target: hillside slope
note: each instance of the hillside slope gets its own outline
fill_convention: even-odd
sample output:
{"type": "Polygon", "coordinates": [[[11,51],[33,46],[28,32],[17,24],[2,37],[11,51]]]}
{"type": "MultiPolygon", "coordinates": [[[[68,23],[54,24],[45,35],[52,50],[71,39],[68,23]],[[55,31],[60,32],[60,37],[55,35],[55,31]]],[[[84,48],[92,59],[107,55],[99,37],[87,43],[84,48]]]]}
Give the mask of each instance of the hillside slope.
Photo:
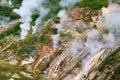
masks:
{"type": "MultiPolygon", "coordinates": [[[[66,0],[44,0],[46,1],[38,0],[30,0],[29,3],[33,3],[32,5],[28,5],[28,2],[25,0],[19,2],[15,2],[15,0],[11,0],[12,4],[4,6],[0,4],[0,16],[8,17],[10,19],[4,23],[0,24],[0,79],[3,80],[120,80],[120,74],[119,70],[120,66],[119,61],[120,63],[120,47],[119,43],[120,35],[119,29],[120,23],[119,24],[120,18],[120,7],[119,0],[113,1],[108,2],[107,0],[92,0],[94,1],[86,0],[76,0],[72,1],[66,0]],[[5,8],[10,9],[9,14],[5,8]]],[[[4,20],[0,19],[0,22],[4,20]]]]}

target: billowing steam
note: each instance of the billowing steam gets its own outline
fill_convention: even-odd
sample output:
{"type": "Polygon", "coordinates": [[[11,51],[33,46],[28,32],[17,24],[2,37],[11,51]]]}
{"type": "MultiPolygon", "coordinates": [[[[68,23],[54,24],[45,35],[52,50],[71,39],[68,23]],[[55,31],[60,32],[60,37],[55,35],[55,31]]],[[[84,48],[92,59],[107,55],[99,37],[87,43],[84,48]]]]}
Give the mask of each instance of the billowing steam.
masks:
{"type": "Polygon", "coordinates": [[[32,21],[31,15],[32,16],[35,10],[38,10],[40,12],[40,16],[36,21],[35,26],[33,28],[33,33],[35,33],[36,29],[37,26],[39,26],[37,25],[41,23],[41,18],[42,18],[46,15],[49,10],[44,8],[43,5],[46,1],[47,3],[47,0],[23,0],[21,7],[18,9],[14,9],[13,12],[17,13],[21,18],[21,20],[19,20],[23,23],[20,25],[21,31],[21,35],[20,35],[22,40],[23,39],[25,38],[26,35],[27,37],[28,31],[31,29],[29,28],[33,26],[30,26],[30,22],[32,21]]]}
{"type": "MultiPolygon", "coordinates": [[[[14,9],[13,12],[17,13],[21,18],[21,20],[19,20],[23,23],[20,25],[21,30],[21,34],[20,35],[21,39],[23,39],[27,36],[28,32],[30,29],[30,27],[32,27],[33,33],[34,34],[39,26],[42,24],[42,18],[46,15],[47,15],[50,10],[44,7],[44,4],[50,1],[48,0],[28,0],[30,1],[26,0],[23,0],[21,7],[18,9],[14,9]],[[33,15],[35,10],[38,10],[39,12],[40,18],[39,16],[35,22],[35,25],[33,26],[30,25],[30,23],[32,20],[31,16],[33,15]]],[[[80,1],[79,0],[75,0],[71,1],[67,0],[61,0],[59,4],[62,6],[66,7],[70,5],[70,6],[74,6],[76,2],[80,1]]],[[[62,14],[64,14],[65,10],[62,11],[58,13],[58,18],[59,16],[62,20],[63,17],[61,16],[65,16],[64,17],[65,20],[66,16],[62,14]]]]}
{"type": "MultiPolygon", "coordinates": [[[[47,15],[50,10],[49,9],[44,7],[44,5],[48,2],[50,1],[48,0],[23,0],[21,7],[18,9],[14,9],[13,12],[17,13],[21,18],[21,20],[19,20],[23,23],[20,25],[21,31],[21,35],[20,33],[21,39],[23,39],[27,36],[28,32],[30,29],[31,26],[33,30],[33,35],[35,33],[37,29],[42,23],[42,18],[47,15]],[[35,10],[39,11],[39,15],[40,15],[35,22],[35,25],[33,26],[30,25],[30,23],[32,20],[31,16],[33,15],[35,10]]],[[[59,4],[63,7],[66,7],[73,6],[79,1],[81,0],[61,0],[59,4]]],[[[66,18],[65,15],[62,14],[64,14],[64,10],[59,13],[63,15],[59,15],[58,13],[58,17],[62,18],[60,17],[64,16],[64,20],[66,18]]]]}
{"type": "Polygon", "coordinates": [[[35,26],[31,27],[33,28],[33,35],[35,33],[38,28],[42,23],[42,18],[47,15],[50,10],[47,8],[42,7],[44,6],[40,6],[39,10],[40,18],[39,16],[35,22],[35,26]]]}
{"type": "Polygon", "coordinates": [[[120,30],[119,32],[120,28],[120,22],[119,24],[120,20],[120,5],[118,4],[110,4],[108,8],[104,8],[102,9],[104,18],[105,18],[106,25],[105,25],[109,30],[111,33],[115,34],[115,36],[120,36],[119,33],[120,35],[120,30]]]}
{"type": "Polygon", "coordinates": [[[79,50],[83,48],[83,44],[75,40],[73,41],[72,41],[70,49],[70,52],[74,55],[78,54],[79,50]]]}
{"type": "Polygon", "coordinates": [[[57,34],[52,36],[53,42],[53,50],[55,51],[57,47],[58,42],[60,37],[60,34],[57,34]]]}

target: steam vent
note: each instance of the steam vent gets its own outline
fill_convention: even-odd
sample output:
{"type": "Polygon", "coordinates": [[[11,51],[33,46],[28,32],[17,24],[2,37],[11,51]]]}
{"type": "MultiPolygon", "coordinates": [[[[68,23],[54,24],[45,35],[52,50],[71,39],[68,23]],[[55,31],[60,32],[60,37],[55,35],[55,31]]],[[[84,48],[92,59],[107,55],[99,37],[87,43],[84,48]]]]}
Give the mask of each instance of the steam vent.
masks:
{"type": "Polygon", "coordinates": [[[120,80],[120,0],[0,0],[0,80],[120,80]]]}

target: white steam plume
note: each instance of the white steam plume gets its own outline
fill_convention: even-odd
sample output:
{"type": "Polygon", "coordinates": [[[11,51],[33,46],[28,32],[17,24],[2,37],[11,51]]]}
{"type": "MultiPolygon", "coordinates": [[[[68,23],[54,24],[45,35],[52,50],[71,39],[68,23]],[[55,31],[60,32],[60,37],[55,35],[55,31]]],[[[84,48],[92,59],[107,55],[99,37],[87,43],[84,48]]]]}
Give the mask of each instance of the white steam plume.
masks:
{"type": "MultiPolygon", "coordinates": [[[[91,59],[96,55],[104,48],[109,48],[110,46],[110,48],[114,46],[115,46],[115,38],[113,34],[111,33],[106,34],[102,36],[104,38],[100,39],[100,32],[95,29],[93,29],[86,34],[87,36],[87,40],[84,44],[83,42],[84,46],[82,47],[85,49],[82,55],[82,67],[80,72],[75,78],[75,80],[79,80],[80,79],[80,75],[82,75],[87,76],[88,74],[88,72],[90,68],[91,59]]],[[[77,51],[77,50],[82,49],[78,47],[82,46],[78,44],[74,44],[75,48],[76,49],[71,49],[72,51],[70,52],[74,52],[78,54],[77,51]]]]}
{"type": "Polygon", "coordinates": [[[64,24],[62,23],[67,20],[68,17],[67,12],[66,10],[60,10],[57,15],[60,19],[60,24],[64,24]]]}
{"type": "Polygon", "coordinates": [[[79,51],[80,50],[83,48],[83,44],[75,40],[73,41],[72,42],[70,47],[70,51],[73,55],[77,55],[77,54],[79,51]]]}
{"type": "Polygon", "coordinates": [[[42,23],[42,18],[47,15],[50,10],[48,8],[44,8],[42,5],[39,9],[40,14],[39,12],[40,16],[40,18],[39,16],[35,22],[35,26],[31,27],[33,28],[33,35],[35,33],[37,29],[42,23]]]}
{"type": "MultiPolygon", "coordinates": [[[[21,31],[21,35],[20,33],[21,39],[24,39],[27,35],[30,28],[30,22],[32,21],[31,17],[33,14],[35,10],[41,11],[40,12],[40,16],[41,16],[40,20],[45,14],[43,14],[47,12],[46,9],[44,9],[43,4],[49,0],[23,0],[21,7],[19,9],[15,9],[12,11],[16,13],[21,17],[20,21],[23,23],[20,25],[21,31]],[[41,9],[42,7],[43,9],[41,9]]],[[[34,28],[33,29],[33,34],[36,30],[36,27],[34,28]]],[[[37,20],[35,25],[37,26],[38,23],[37,20]]]]}
{"type": "Polygon", "coordinates": [[[113,3],[109,4],[108,8],[102,8],[103,16],[105,19],[106,25],[105,25],[109,30],[110,32],[116,35],[119,35],[120,37],[120,5],[118,4],[111,4],[113,3]]]}
{"type": "Polygon", "coordinates": [[[53,40],[53,49],[55,52],[57,45],[57,44],[60,38],[60,33],[63,27],[63,22],[67,19],[68,15],[67,16],[66,10],[60,10],[57,15],[60,19],[60,24],[59,22],[56,26],[57,30],[57,34],[52,36],[53,40]]]}
{"type": "Polygon", "coordinates": [[[100,31],[99,33],[96,29],[92,29],[91,31],[87,33],[87,41],[83,44],[85,44],[85,52],[83,53],[82,66],[82,72],[86,77],[87,75],[89,70],[90,62],[91,58],[95,56],[104,46],[103,42],[100,40],[99,41],[99,37],[100,31]]]}
{"type": "Polygon", "coordinates": [[[57,34],[52,36],[53,42],[53,50],[55,51],[57,47],[58,42],[60,37],[60,34],[57,34]]]}
{"type": "Polygon", "coordinates": [[[114,34],[110,33],[103,35],[103,42],[105,43],[104,46],[106,47],[110,46],[111,47],[115,45],[116,43],[115,42],[115,38],[114,34]]]}

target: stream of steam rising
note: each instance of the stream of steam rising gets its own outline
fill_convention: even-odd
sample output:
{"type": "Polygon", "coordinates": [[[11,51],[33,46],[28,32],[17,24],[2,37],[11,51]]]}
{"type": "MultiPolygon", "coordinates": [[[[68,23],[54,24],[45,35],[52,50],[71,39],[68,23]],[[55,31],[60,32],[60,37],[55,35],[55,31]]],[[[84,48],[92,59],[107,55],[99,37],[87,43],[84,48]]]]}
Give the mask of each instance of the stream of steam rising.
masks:
{"type": "Polygon", "coordinates": [[[49,11],[49,9],[45,8],[43,5],[49,1],[47,0],[23,0],[21,7],[19,9],[15,9],[12,11],[16,13],[21,17],[20,21],[23,23],[20,25],[21,30],[21,34],[20,35],[21,39],[23,39],[27,36],[28,32],[30,29],[30,23],[32,20],[31,16],[33,15],[35,10],[38,10],[39,11],[39,15],[40,15],[36,21],[35,22],[35,26],[32,26],[33,30],[33,33],[35,33],[37,29],[38,25],[39,27],[42,22],[42,18],[46,15],[47,15],[47,14],[49,11]]]}

